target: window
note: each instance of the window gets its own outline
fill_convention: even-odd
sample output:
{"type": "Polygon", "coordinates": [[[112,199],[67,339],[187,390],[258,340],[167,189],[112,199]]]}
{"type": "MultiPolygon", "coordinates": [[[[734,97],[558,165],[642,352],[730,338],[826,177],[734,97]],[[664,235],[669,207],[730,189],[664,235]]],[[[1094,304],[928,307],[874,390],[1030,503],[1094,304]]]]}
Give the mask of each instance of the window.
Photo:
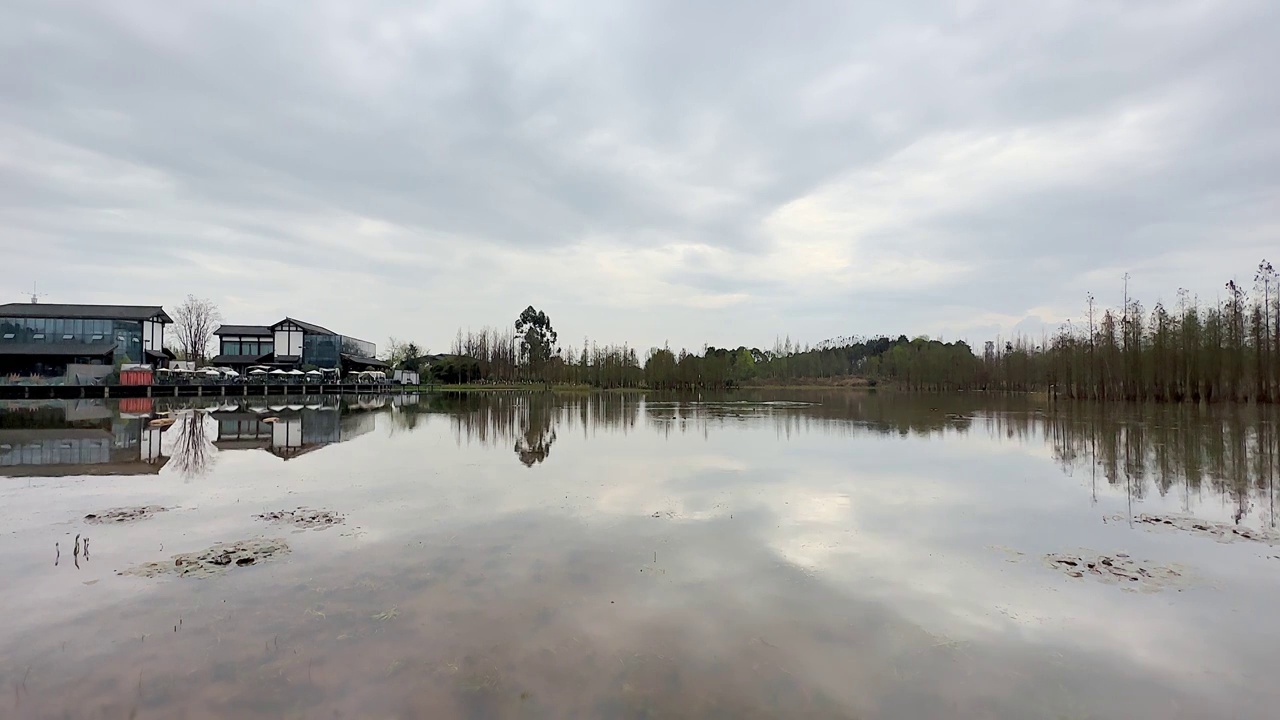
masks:
{"type": "Polygon", "coordinates": [[[237,355],[241,354],[241,350],[242,344],[237,340],[224,340],[222,346],[222,354],[231,355],[237,355]]]}

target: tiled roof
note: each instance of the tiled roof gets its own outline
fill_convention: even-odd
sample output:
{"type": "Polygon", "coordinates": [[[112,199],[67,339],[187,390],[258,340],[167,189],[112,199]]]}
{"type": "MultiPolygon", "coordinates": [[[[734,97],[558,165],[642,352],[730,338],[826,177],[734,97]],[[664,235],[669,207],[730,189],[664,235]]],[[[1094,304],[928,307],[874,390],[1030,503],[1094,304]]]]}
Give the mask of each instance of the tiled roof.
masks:
{"type": "Polygon", "coordinates": [[[214,335],[261,336],[272,336],[272,329],[268,326],[242,325],[222,325],[215,331],[214,335]]]}
{"type": "Polygon", "coordinates": [[[167,323],[174,322],[160,306],[89,305],[84,304],[11,303],[0,306],[0,317],[41,318],[54,318],[132,320],[140,321],[154,319],[167,323]]]}

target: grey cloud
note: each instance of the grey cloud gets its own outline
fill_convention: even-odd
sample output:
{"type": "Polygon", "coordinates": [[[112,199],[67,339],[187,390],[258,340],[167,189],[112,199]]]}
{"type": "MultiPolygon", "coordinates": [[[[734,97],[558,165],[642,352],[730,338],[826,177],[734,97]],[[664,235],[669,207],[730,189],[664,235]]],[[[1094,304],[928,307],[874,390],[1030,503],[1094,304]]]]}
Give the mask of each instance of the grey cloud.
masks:
{"type": "MultiPolygon", "coordinates": [[[[1213,253],[1221,228],[1275,224],[1280,134],[1273,126],[1280,98],[1267,74],[1276,64],[1280,8],[1264,0],[1224,3],[941,3],[546,3],[215,3],[146,4],[13,0],[0,9],[0,126],[35,142],[0,154],[0,220],[15,230],[7,245],[43,238],[0,289],[13,294],[42,273],[41,259],[74,255],[101,269],[117,262],[164,269],[200,254],[236,259],[258,251],[307,271],[360,272],[439,307],[464,288],[491,287],[496,294],[424,321],[393,313],[376,319],[368,334],[421,334],[439,346],[458,324],[482,325],[481,311],[512,313],[530,302],[566,305],[561,316],[591,324],[563,331],[648,344],[709,342],[724,311],[655,308],[659,322],[626,312],[601,327],[574,283],[594,270],[572,258],[555,278],[516,277],[523,255],[570,248],[596,237],[637,249],[675,242],[710,246],[735,258],[728,268],[692,256],[659,279],[699,293],[748,293],[752,319],[731,325],[750,336],[716,343],[762,343],[797,326],[816,337],[862,331],[853,308],[872,307],[878,331],[937,332],[939,305],[1017,317],[1045,305],[1078,304],[1083,274],[1171,253],[1213,253]],[[739,263],[768,256],[776,241],[761,224],[784,205],[890,161],[915,144],[942,136],[992,137],[1108,118],[1173,101],[1167,129],[1145,164],[1059,184],[1051,167],[1043,186],[934,214],[908,207],[901,223],[859,240],[970,270],[903,291],[797,288],[782,279],[743,276],[739,263]],[[359,217],[388,223],[395,233],[375,250],[359,237],[318,237],[316,228],[359,217]],[[125,166],[163,183],[146,190],[111,180],[125,166]],[[106,226],[97,213],[122,210],[138,224],[106,226]],[[625,322],[663,337],[627,337],[625,322]],[[810,327],[847,318],[852,327],[810,327]]],[[[50,277],[62,300],[75,300],[75,288],[110,284],[74,268],[65,283],[50,277]]],[[[217,277],[191,290],[215,298],[233,286],[217,277]]],[[[184,281],[198,282],[198,267],[179,271],[184,281]]]]}

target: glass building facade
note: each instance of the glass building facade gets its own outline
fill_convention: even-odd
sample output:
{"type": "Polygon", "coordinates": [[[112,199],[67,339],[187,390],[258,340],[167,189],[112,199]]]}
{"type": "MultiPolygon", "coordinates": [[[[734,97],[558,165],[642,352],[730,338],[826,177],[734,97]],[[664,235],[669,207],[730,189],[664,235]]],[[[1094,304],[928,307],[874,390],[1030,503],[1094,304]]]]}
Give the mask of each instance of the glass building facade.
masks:
{"type": "Polygon", "coordinates": [[[376,354],[376,348],[375,344],[347,336],[342,336],[342,352],[348,354],[366,357],[374,357],[376,354]]]}
{"type": "Polygon", "coordinates": [[[141,363],[143,356],[143,344],[142,321],[130,321],[71,318],[36,318],[0,317],[0,351],[4,344],[35,344],[64,345],[69,343],[90,344],[116,344],[114,360],[141,363]]]}
{"type": "Polygon", "coordinates": [[[321,368],[338,368],[340,361],[340,355],[342,351],[341,336],[306,333],[303,338],[303,351],[302,360],[303,364],[312,365],[321,368]]]}

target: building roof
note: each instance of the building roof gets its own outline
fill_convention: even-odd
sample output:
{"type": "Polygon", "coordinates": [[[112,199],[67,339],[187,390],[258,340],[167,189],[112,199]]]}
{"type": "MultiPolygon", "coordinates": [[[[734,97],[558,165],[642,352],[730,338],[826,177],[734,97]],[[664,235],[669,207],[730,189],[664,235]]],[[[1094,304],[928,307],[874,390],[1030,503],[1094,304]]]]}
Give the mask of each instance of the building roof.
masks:
{"type": "Polygon", "coordinates": [[[217,335],[256,336],[269,336],[273,335],[271,327],[267,326],[245,325],[222,325],[213,333],[217,335]]]}
{"type": "Polygon", "coordinates": [[[302,360],[301,356],[293,355],[275,355],[274,359],[276,364],[283,364],[296,363],[302,360]]]}
{"type": "Polygon", "coordinates": [[[105,319],[112,320],[157,320],[164,323],[174,322],[160,306],[93,305],[81,304],[9,303],[0,306],[0,317],[39,318],[105,319]]]}
{"type": "Polygon", "coordinates": [[[324,327],[303,321],[287,317],[272,326],[274,328],[287,322],[291,322],[303,328],[305,331],[318,334],[333,335],[339,334],[324,327]]]}
{"type": "Polygon", "coordinates": [[[385,362],[376,358],[367,357],[346,353],[340,353],[343,359],[353,363],[370,367],[390,368],[390,366],[385,362]]]}
{"type": "Polygon", "coordinates": [[[81,356],[92,357],[113,353],[116,347],[116,343],[84,343],[64,342],[54,343],[34,342],[32,343],[0,343],[0,355],[44,356],[77,357],[81,356]]]}

